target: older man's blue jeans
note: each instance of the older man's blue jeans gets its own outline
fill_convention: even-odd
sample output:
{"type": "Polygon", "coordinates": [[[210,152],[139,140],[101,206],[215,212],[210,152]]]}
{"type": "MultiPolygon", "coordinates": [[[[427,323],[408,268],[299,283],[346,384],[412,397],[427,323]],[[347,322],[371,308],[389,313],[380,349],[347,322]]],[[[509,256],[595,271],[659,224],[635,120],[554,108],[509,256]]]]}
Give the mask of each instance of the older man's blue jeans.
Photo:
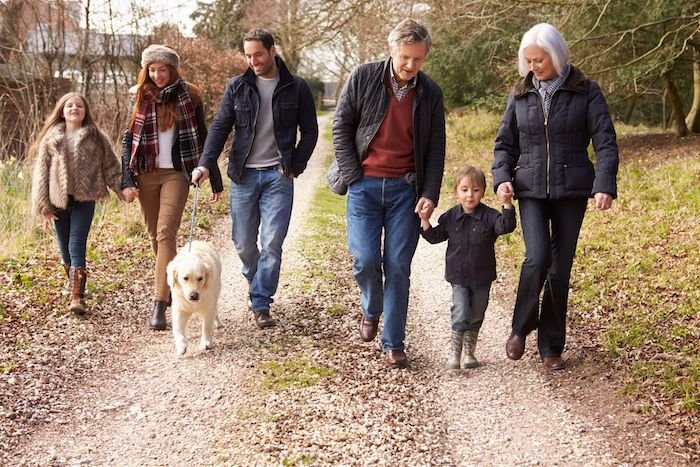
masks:
{"type": "Polygon", "coordinates": [[[291,216],[293,200],[293,180],[288,178],[279,169],[271,168],[266,170],[258,169],[245,169],[239,184],[231,182],[230,199],[232,226],[232,239],[242,263],[242,273],[249,283],[249,297],[252,310],[257,311],[269,310],[278,286],[280,273],[283,242],[287,234],[291,216]]]}
{"type": "Polygon", "coordinates": [[[404,349],[405,329],[408,306],[410,267],[419,237],[419,219],[414,212],[416,200],[415,188],[403,178],[386,178],[365,177],[349,185],[347,207],[348,241],[349,249],[354,258],[353,273],[361,292],[361,307],[365,317],[377,321],[383,313],[384,323],[381,339],[382,350],[404,349]]]}

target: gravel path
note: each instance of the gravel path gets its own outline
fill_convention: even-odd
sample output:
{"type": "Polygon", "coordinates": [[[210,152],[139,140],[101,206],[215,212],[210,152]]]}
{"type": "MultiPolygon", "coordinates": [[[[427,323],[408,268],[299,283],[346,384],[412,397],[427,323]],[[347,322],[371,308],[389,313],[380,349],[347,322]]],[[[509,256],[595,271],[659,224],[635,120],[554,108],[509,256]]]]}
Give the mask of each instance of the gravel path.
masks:
{"type": "MultiPolygon", "coordinates": [[[[295,276],[304,266],[298,250],[301,227],[316,183],[322,183],[325,157],[331,146],[322,138],[306,172],[296,183],[292,226],[286,244],[283,276],[273,312],[280,322],[276,328],[262,332],[254,328],[246,304],[247,288],[230,237],[230,220],[217,226],[214,239],[222,255],[224,286],[219,308],[224,328],[215,333],[216,350],[201,353],[193,344],[184,358],[176,358],[170,332],[138,334],[108,362],[98,378],[86,382],[56,403],[63,407],[63,416],[37,430],[9,460],[13,465],[271,465],[335,464],[352,465],[683,465],[683,460],[664,448],[671,441],[655,427],[646,425],[605,390],[607,386],[575,378],[581,366],[556,374],[546,373],[536,359],[531,341],[524,359],[518,363],[506,360],[503,345],[508,334],[510,313],[506,308],[511,293],[501,281],[494,284],[492,299],[476,352],[483,366],[471,371],[444,371],[449,333],[449,286],[443,279],[444,245],[430,245],[421,240],[413,268],[411,309],[409,313],[407,351],[412,364],[408,370],[385,370],[376,343],[365,344],[357,337],[355,313],[338,316],[308,312],[304,304],[318,300],[313,292],[299,292],[295,276]],[[278,391],[264,387],[277,361],[327,368],[330,375],[307,387],[278,391]]],[[[321,118],[321,128],[330,123],[329,115],[321,118]]]]}

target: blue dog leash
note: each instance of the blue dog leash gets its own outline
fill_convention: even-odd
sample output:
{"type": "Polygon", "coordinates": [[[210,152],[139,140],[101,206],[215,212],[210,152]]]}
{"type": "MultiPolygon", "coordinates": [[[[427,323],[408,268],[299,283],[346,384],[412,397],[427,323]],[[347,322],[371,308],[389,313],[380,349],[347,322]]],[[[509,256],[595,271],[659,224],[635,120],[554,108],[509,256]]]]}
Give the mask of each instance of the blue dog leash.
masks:
{"type": "Polygon", "coordinates": [[[189,240],[188,252],[191,251],[192,240],[195,224],[195,219],[197,206],[197,202],[199,186],[198,184],[195,184],[193,204],[193,208],[191,224],[189,240]]]}

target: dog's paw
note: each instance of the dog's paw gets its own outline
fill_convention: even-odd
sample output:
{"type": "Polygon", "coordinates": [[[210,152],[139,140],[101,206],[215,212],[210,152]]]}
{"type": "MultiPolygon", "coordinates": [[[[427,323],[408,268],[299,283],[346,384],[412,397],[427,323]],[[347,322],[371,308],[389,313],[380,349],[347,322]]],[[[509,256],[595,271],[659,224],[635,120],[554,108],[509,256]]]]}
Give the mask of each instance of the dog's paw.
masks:
{"type": "Polygon", "coordinates": [[[212,340],[206,340],[202,339],[202,340],[200,343],[200,349],[203,350],[211,350],[214,348],[214,344],[212,340]]]}
{"type": "Polygon", "coordinates": [[[176,351],[177,355],[183,355],[186,353],[187,347],[187,341],[184,339],[177,339],[175,343],[176,351]]]}

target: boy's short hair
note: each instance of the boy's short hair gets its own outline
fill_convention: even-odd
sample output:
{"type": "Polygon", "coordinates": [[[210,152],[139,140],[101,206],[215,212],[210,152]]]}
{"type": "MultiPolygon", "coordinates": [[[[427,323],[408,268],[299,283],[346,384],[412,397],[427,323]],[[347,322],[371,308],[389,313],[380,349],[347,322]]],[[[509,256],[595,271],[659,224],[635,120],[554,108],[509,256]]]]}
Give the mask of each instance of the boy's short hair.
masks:
{"type": "Polygon", "coordinates": [[[454,178],[454,182],[453,191],[456,192],[458,188],[460,182],[464,177],[468,178],[470,182],[474,183],[479,186],[485,191],[486,189],[486,178],[484,173],[480,169],[473,166],[464,166],[457,171],[454,178]]]}

